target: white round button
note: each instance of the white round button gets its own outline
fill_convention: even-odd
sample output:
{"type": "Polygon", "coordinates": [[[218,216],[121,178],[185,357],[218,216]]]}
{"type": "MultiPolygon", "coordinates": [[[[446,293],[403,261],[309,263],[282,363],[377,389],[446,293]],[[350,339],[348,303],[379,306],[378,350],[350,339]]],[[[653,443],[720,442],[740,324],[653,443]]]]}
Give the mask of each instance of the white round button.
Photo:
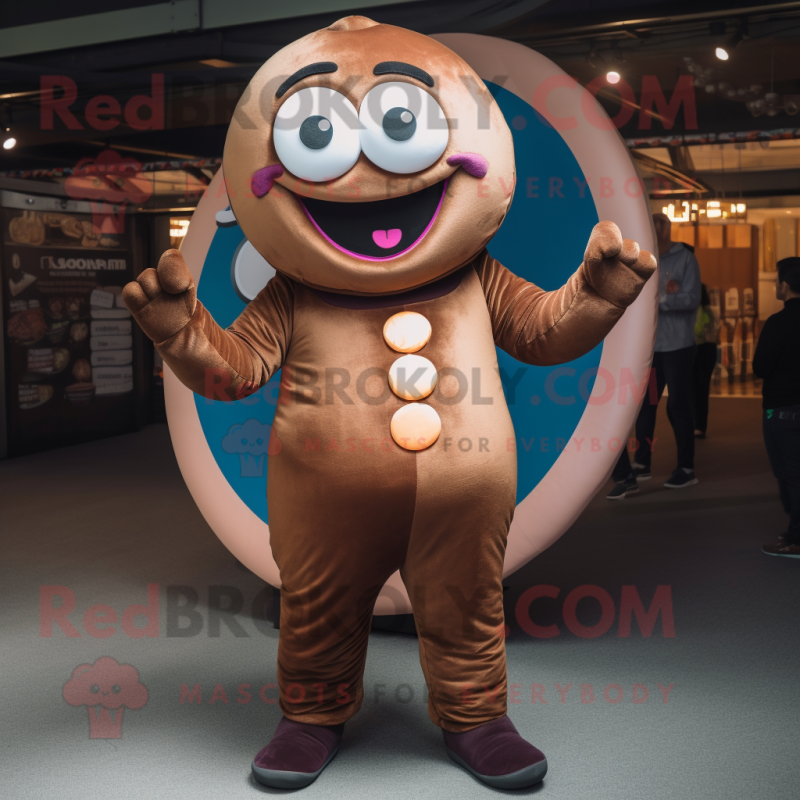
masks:
{"type": "Polygon", "coordinates": [[[413,353],[423,348],[429,341],[431,334],[431,324],[424,316],[416,312],[403,311],[393,315],[386,322],[383,329],[383,335],[388,345],[396,351],[404,353],[413,353]]]}
{"type": "Polygon", "coordinates": [[[433,392],[438,379],[438,373],[431,361],[424,357],[417,355],[406,355],[397,359],[392,365],[389,371],[388,377],[391,389],[397,395],[405,400],[414,401],[425,398],[433,392]]]}
{"type": "Polygon", "coordinates": [[[394,440],[399,446],[407,450],[414,451],[422,450],[433,444],[439,436],[441,431],[441,421],[439,415],[431,406],[421,403],[414,403],[400,407],[395,413],[391,421],[391,433],[394,440]]]}

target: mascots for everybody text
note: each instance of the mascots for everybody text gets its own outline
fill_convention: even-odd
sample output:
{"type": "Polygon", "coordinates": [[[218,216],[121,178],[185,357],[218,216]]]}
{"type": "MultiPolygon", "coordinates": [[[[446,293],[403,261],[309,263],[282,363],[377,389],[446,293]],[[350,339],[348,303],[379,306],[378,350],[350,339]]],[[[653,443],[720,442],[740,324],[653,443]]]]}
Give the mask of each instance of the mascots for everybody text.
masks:
{"type": "Polygon", "coordinates": [[[477,74],[455,53],[427,36],[351,16],[283,48],[258,71],[239,103],[227,136],[223,165],[232,211],[250,242],[278,272],[227,331],[220,328],[197,299],[194,282],[179,252],[171,250],[124,289],[125,302],[164,360],[184,384],[202,395],[212,379],[233,400],[255,392],[283,367],[281,391],[272,433],[281,441],[268,469],[268,503],[272,550],[281,575],[282,606],[278,661],[281,720],[271,742],[256,755],[252,767],[256,779],[269,786],[295,789],[312,782],[337,753],[346,721],[358,711],[373,605],[386,579],[399,569],[413,606],[431,719],[443,732],[447,752],[455,762],[492,787],[518,788],[539,782],[548,768],[544,755],[520,736],[506,714],[506,669],[501,579],[507,535],[515,507],[516,455],[506,444],[514,435],[497,368],[495,344],[525,364],[550,365],[573,360],[600,344],[655,270],[655,260],[606,220],[594,228],[582,263],[563,288],[548,293],[504,269],[485,249],[510,206],[515,180],[512,137],[502,115],[477,74]],[[306,445],[318,439],[327,445],[323,454],[306,445]]]}

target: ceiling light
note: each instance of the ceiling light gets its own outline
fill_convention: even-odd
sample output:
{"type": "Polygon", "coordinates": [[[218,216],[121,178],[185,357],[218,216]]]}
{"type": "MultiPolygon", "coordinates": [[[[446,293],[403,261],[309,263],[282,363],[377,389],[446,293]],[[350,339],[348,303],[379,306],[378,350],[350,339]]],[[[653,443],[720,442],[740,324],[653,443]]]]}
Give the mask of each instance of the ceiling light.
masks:
{"type": "Polygon", "coordinates": [[[611,70],[606,75],[606,79],[608,83],[613,85],[619,83],[621,76],[617,71],[611,70]]]}
{"type": "Polygon", "coordinates": [[[729,58],[729,53],[725,48],[721,47],[717,47],[715,50],[715,54],[718,59],[726,62],[729,58]]]}
{"type": "Polygon", "coordinates": [[[3,136],[3,148],[6,150],[11,150],[18,143],[12,132],[13,122],[11,105],[3,105],[3,116],[5,119],[2,124],[3,136]]]}

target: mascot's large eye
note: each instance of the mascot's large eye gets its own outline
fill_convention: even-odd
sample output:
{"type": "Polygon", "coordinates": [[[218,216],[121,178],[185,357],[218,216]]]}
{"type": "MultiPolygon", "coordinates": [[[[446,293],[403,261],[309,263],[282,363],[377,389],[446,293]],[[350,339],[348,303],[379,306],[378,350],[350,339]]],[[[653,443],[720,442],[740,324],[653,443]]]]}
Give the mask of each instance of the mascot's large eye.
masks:
{"type": "Polygon", "coordinates": [[[435,99],[424,90],[412,84],[403,82],[389,82],[377,86],[368,92],[361,104],[359,119],[362,127],[361,136],[361,146],[366,156],[376,165],[390,172],[401,174],[410,174],[429,167],[439,159],[445,150],[449,139],[449,129],[444,113],[435,99]]]}
{"type": "Polygon", "coordinates": [[[327,87],[310,87],[301,90],[289,97],[278,110],[273,128],[273,141],[280,161],[287,170],[301,179],[316,182],[331,180],[345,174],[356,162],[360,153],[360,144],[358,114],[351,102],[341,94],[327,87]]]}

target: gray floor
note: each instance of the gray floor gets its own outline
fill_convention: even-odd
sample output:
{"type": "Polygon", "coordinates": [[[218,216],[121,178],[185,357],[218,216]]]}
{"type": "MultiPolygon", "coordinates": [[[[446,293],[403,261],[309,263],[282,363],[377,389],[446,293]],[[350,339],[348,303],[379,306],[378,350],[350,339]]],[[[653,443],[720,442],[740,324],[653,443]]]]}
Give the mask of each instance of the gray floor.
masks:
{"type": "MultiPolygon", "coordinates": [[[[800,685],[796,678],[800,641],[796,612],[800,598],[800,561],[764,557],[758,549],[786,524],[760,440],[758,400],[712,399],[710,439],[698,444],[697,470],[702,484],[677,494],[661,488],[675,456],[662,418],[658,433],[664,443],[642,495],[613,505],[599,496],[564,539],[507,582],[509,681],[521,686],[509,713],[521,732],[546,751],[551,769],[543,785],[532,792],[554,800],[798,798],[800,773],[796,744],[800,730],[800,685]],[[614,601],[617,616],[608,634],[584,639],[565,630],[561,602],[572,589],[589,584],[603,588],[614,601]],[[657,586],[672,587],[675,637],[664,637],[660,618],[649,638],[634,624],[630,639],[617,636],[621,587],[634,586],[647,607],[657,586]],[[532,613],[537,624],[559,624],[561,635],[547,640],[530,638],[514,620],[516,601],[525,590],[540,583],[560,588],[559,600],[537,600],[532,613]],[[623,687],[620,703],[607,703],[603,690],[612,683],[623,687]],[[531,684],[542,684],[545,703],[531,704],[531,684]],[[647,686],[647,701],[633,703],[633,684],[647,686]],[[592,684],[595,702],[581,702],[581,684],[592,684]],[[562,704],[556,686],[572,685],[562,704]],[[659,686],[673,685],[665,704],[659,686]]],[[[251,783],[249,759],[269,738],[278,718],[278,708],[259,699],[259,688],[274,681],[277,640],[259,581],[236,565],[202,520],[181,480],[164,426],[152,426],[138,434],[0,463],[0,502],[3,538],[2,624],[2,796],[12,798],[244,798],[270,792],[251,783]],[[150,695],[144,708],[124,711],[121,739],[90,739],[87,708],[67,705],[61,691],[75,668],[105,655],[135,666],[150,695]],[[104,640],[87,636],[81,620],[89,606],[106,603],[120,615],[128,605],[145,602],[147,583],[160,586],[160,636],[133,639],[120,630],[104,640]],[[69,616],[82,636],[70,639],[57,627],[50,638],[41,636],[39,590],[42,585],[62,585],[74,592],[77,607],[69,616]],[[167,636],[167,586],[196,589],[202,630],[191,637],[167,636]],[[223,623],[220,636],[209,636],[208,589],[212,586],[235,586],[244,603],[238,638],[223,623]],[[180,703],[181,685],[201,684],[202,704],[180,703]],[[209,702],[218,683],[230,702],[209,702]],[[251,702],[236,691],[239,684],[250,684],[251,702]]],[[[485,797],[497,792],[475,782],[447,760],[438,730],[428,721],[415,638],[376,631],[371,638],[365,707],[348,725],[341,755],[303,797],[393,797],[448,798],[485,797]]],[[[586,600],[577,611],[580,622],[593,626],[600,618],[597,604],[586,600]]]]}

